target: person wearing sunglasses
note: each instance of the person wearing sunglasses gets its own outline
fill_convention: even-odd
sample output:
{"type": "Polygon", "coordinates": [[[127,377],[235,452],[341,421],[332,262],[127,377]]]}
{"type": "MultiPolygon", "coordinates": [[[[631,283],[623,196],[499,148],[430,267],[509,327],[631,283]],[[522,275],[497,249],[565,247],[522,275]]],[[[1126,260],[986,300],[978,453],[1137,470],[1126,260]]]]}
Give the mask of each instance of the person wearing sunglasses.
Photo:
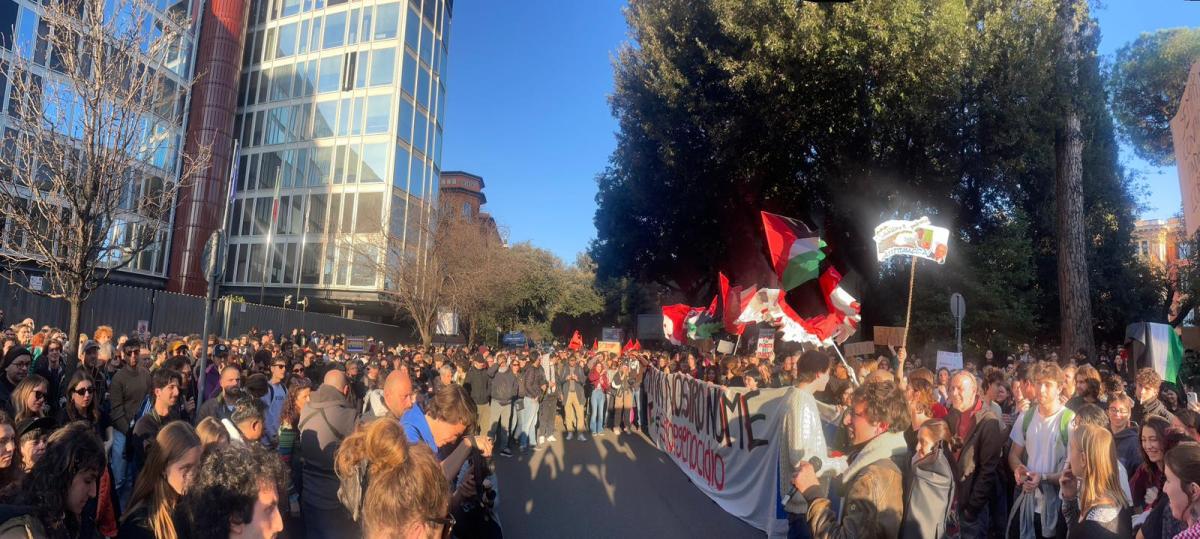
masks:
{"type": "Polygon", "coordinates": [[[92,425],[104,443],[106,449],[111,446],[113,435],[113,430],[110,417],[100,406],[100,400],[96,394],[96,386],[93,380],[83,371],[76,371],[67,382],[66,387],[67,400],[58,413],[56,417],[58,425],[64,425],[76,421],[84,421],[92,425]]]}
{"type": "Polygon", "coordinates": [[[25,419],[47,417],[48,405],[48,382],[40,376],[33,374],[23,379],[14,390],[12,400],[15,413],[15,420],[19,422],[25,419]]]}
{"type": "Polygon", "coordinates": [[[119,370],[112,376],[109,388],[109,401],[115,433],[110,456],[110,461],[116,488],[123,502],[131,494],[134,481],[133,470],[125,466],[126,444],[130,436],[130,431],[137,416],[151,390],[151,374],[140,360],[140,343],[135,339],[126,339],[117,350],[117,353],[109,363],[120,365],[119,370]]]}
{"type": "Polygon", "coordinates": [[[44,378],[48,381],[49,391],[48,403],[50,407],[51,416],[56,416],[70,397],[69,393],[64,391],[64,387],[67,381],[68,372],[62,358],[62,342],[51,339],[45,345],[42,356],[36,361],[35,373],[44,378]]]}

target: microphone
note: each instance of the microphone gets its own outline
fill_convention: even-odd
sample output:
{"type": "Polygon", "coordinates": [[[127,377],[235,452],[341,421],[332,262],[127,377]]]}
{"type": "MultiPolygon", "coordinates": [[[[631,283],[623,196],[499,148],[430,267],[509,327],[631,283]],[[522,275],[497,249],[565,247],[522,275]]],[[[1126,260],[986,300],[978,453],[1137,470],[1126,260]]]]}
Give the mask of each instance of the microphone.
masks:
{"type": "MultiPolygon", "coordinates": [[[[821,458],[815,455],[808,458],[806,462],[812,466],[815,474],[820,472],[824,463],[821,458]]],[[[788,494],[784,497],[783,502],[785,505],[797,492],[797,490],[793,484],[789,490],[788,494]]]]}

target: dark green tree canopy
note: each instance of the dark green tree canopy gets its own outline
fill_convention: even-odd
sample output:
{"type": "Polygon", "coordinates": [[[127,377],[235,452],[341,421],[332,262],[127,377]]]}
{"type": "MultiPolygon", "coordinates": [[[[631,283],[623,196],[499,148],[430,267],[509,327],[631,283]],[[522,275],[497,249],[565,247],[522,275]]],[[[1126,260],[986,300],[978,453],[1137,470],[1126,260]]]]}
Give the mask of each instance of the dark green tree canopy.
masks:
{"type": "Polygon", "coordinates": [[[1112,109],[1122,137],[1130,143],[1138,155],[1152,164],[1163,166],[1173,164],[1175,160],[1169,122],[1178,110],[1191,66],[1200,59],[1200,28],[1183,27],[1145,33],[1118,51],[1112,70],[1109,85],[1112,96],[1112,109]]]}
{"type": "MultiPolygon", "coordinates": [[[[798,3],[793,0],[641,0],[626,8],[632,41],[615,60],[615,90],[610,102],[620,127],[610,165],[598,177],[597,237],[590,249],[600,280],[627,279],[666,286],[696,305],[711,299],[718,269],[739,284],[775,284],[763,252],[760,209],[800,218],[819,229],[829,244],[830,259],[847,277],[847,288],[864,302],[864,326],[902,321],[908,268],[881,267],[874,257],[873,228],[884,219],[926,216],[954,231],[951,262],[917,275],[929,299],[914,306],[915,336],[932,339],[954,329],[939,322],[950,291],[963,292],[972,308],[963,337],[982,346],[1000,334],[1026,340],[1056,326],[1057,300],[1054,230],[1054,126],[1062,105],[1054,85],[1057,0],[864,0],[843,4],[798,3]]],[[[1089,17],[1083,36],[1079,83],[1072,95],[1082,110],[1088,254],[1096,305],[1105,306],[1096,323],[1110,329],[1121,326],[1139,289],[1131,239],[1135,209],[1126,174],[1118,164],[1115,139],[1095,49],[1099,33],[1089,17]]]]}

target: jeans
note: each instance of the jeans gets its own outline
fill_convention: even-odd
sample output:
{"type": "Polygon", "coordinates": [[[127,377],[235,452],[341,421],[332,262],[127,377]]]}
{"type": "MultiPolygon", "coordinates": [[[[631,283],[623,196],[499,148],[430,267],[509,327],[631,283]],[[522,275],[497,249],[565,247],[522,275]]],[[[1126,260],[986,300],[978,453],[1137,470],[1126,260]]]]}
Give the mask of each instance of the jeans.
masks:
{"type": "Polygon", "coordinates": [[[635,420],[638,428],[643,430],[645,429],[642,409],[641,404],[641,392],[639,387],[635,387],[632,392],[633,394],[633,408],[635,416],[635,420]]]}
{"type": "Polygon", "coordinates": [[[125,449],[127,441],[126,435],[118,430],[114,429],[109,459],[114,484],[114,488],[121,503],[121,507],[125,507],[132,490],[132,482],[127,479],[127,462],[125,458],[125,449]]]}
{"type": "Polygon", "coordinates": [[[564,409],[564,425],[567,432],[576,433],[582,433],[588,426],[585,419],[585,405],[581,401],[581,397],[574,392],[567,394],[564,409]]]}
{"type": "Polygon", "coordinates": [[[537,423],[537,435],[549,437],[555,433],[555,416],[557,411],[558,395],[550,392],[539,405],[537,423]]]}
{"type": "MultiPolygon", "coordinates": [[[[496,433],[493,438],[496,440],[496,447],[501,450],[506,449],[513,424],[513,405],[510,403],[502,403],[494,399],[491,402],[491,416],[492,424],[496,433]]],[[[489,428],[489,433],[494,429],[489,428]]]]}
{"type": "Polygon", "coordinates": [[[606,412],[606,403],[605,394],[600,389],[594,389],[591,396],[590,411],[591,415],[590,420],[591,431],[594,435],[600,433],[604,427],[606,412]]]}
{"type": "Polygon", "coordinates": [[[539,404],[536,398],[523,397],[523,407],[519,413],[518,424],[516,429],[517,435],[517,440],[520,447],[528,447],[535,436],[535,430],[538,416],[539,404]]]}

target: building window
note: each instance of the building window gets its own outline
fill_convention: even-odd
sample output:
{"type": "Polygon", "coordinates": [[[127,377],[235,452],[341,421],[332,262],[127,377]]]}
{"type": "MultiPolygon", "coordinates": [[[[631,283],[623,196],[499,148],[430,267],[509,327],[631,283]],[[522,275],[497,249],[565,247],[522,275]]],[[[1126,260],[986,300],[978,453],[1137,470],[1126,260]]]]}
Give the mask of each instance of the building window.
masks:
{"type": "Polygon", "coordinates": [[[1149,241],[1140,241],[1138,247],[1138,254],[1141,256],[1148,256],[1149,252],[1149,241]]]}
{"type": "Polygon", "coordinates": [[[462,208],[462,215],[465,219],[471,217],[471,206],[469,202],[464,202],[462,208]]]}

